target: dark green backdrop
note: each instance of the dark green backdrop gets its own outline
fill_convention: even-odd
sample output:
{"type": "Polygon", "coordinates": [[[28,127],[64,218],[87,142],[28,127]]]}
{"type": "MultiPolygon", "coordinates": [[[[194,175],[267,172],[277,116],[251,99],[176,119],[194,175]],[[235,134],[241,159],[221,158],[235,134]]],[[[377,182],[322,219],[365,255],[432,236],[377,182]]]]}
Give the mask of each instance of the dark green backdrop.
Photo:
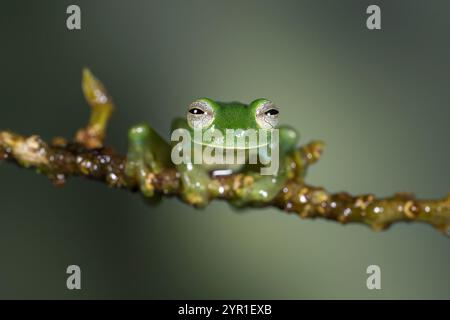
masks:
{"type": "MultiPolygon", "coordinates": [[[[80,90],[81,67],[88,66],[106,84],[117,105],[107,141],[125,153],[127,128],[139,121],[149,121],[159,132],[168,134],[171,118],[183,114],[188,103],[199,96],[247,102],[261,96],[274,100],[282,109],[282,120],[300,129],[303,143],[316,137],[328,142],[322,161],[310,172],[309,181],[335,191],[345,190],[354,193],[374,192],[378,196],[386,196],[398,191],[411,191],[424,198],[444,197],[450,190],[449,177],[450,59],[448,1],[181,1],[7,1],[0,4],[0,126],[25,134],[40,133],[46,140],[56,135],[70,136],[85,123],[89,113],[80,90]],[[382,31],[369,31],[365,26],[367,5],[377,3],[382,9],[382,31]],[[68,4],[79,4],[82,11],[82,31],[67,31],[65,21],[68,4]]],[[[226,203],[215,202],[201,212],[172,199],[156,207],[148,207],[137,194],[110,189],[101,184],[73,178],[63,189],[54,188],[46,178],[4,163],[0,167],[0,298],[435,298],[450,298],[450,240],[429,226],[420,224],[399,224],[380,234],[360,225],[342,226],[334,222],[302,220],[274,209],[233,212],[226,203]],[[65,289],[67,265],[76,264],[82,268],[82,290],[76,292],[65,289]],[[366,288],[366,266],[377,263],[382,270],[382,291],[371,291],[366,288]]]]}

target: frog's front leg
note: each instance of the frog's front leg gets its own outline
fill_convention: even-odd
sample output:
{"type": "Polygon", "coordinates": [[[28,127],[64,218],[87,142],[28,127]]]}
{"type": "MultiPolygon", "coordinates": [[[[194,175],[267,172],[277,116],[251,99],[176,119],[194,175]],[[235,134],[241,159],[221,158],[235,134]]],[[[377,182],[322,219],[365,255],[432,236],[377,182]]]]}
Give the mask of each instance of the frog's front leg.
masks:
{"type": "MultiPolygon", "coordinates": [[[[189,133],[189,138],[181,144],[177,141],[172,140],[173,143],[172,148],[173,148],[172,152],[179,153],[178,147],[189,155],[187,158],[182,161],[175,161],[175,165],[177,170],[180,175],[181,185],[182,189],[180,195],[185,202],[198,207],[204,207],[209,203],[210,199],[208,187],[211,179],[208,171],[202,163],[196,164],[194,160],[194,147],[192,143],[192,138],[189,133]],[[183,150],[186,146],[188,150],[183,150]]],[[[189,129],[186,121],[180,118],[176,118],[172,123],[172,132],[175,132],[180,129],[188,133],[189,129]]]]}
{"type": "Polygon", "coordinates": [[[241,188],[237,191],[238,199],[231,202],[236,206],[243,206],[249,203],[256,204],[263,204],[272,200],[280,191],[284,187],[287,180],[294,177],[291,166],[293,153],[296,149],[299,139],[299,135],[296,130],[288,126],[281,126],[278,130],[279,135],[278,142],[274,147],[279,149],[276,153],[273,148],[270,157],[270,167],[272,170],[262,172],[261,168],[256,170],[246,170],[244,173],[244,178],[241,188]],[[276,172],[271,172],[275,166],[277,168],[276,172]]]}
{"type": "Polygon", "coordinates": [[[231,204],[236,207],[243,207],[250,204],[257,205],[262,205],[272,200],[274,196],[278,193],[280,189],[279,178],[263,177],[258,174],[250,173],[245,176],[241,188],[236,191],[237,198],[230,200],[231,204]]]}
{"type": "Polygon", "coordinates": [[[208,187],[210,182],[210,178],[209,173],[202,165],[198,165],[190,163],[185,164],[181,163],[183,164],[177,165],[177,169],[180,175],[182,185],[182,189],[181,196],[183,200],[190,204],[198,207],[202,207],[206,206],[209,202],[209,194],[208,187]]]}
{"type": "Polygon", "coordinates": [[[280,159],[280,166],[282,166],[275,175],[262,175],[261,172],[255,171],[244,171],[242,180],[240,186],[236,191],[237,198],[230,201],[235,207],[241,207],[249,204],[258,205],[262,205],[269,202],[278,194],[285,184],[288,177],[287,171],[285,169],[285,164],[288,162],[280,159]]]}
{"type": "Polygon", "coordinates": [[[168,167],[172,165],[170,161],[170,146],[158,133],[146,124],[139,124],[131,128],[128,133],[129,143],[127,157],[126,173],[127,175],[135,178],[138,182],[140,190],[144,196],[149,197],[155,196],[152,184],[149,181],[149,173],[159,173],[164,167],[168,167]]]}

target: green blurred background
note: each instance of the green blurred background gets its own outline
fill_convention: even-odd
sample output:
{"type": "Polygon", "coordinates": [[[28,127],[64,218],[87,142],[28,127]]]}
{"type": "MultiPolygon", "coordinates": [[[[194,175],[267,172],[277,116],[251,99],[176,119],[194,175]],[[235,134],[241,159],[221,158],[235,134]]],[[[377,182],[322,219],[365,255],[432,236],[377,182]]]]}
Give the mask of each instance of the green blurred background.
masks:
{"type": "MultiPolygon", "coordinates": [[[[450,59],[448,1],[258,1],[254,0],[216,1],[9,1],[0,5],[0,128],[8,128],[23,134],[40,133],[46,140],[56,135],[70,137],[87,119],[89,111],[80,89],[81,67],[88,66],[104,82],[118,105],[109,129],[108,143],[125,153],[127,127],[144,120],[168,136],[171,119],[184,113],[188,103],[199,96],[247,102],[264,95],[281,106],[283,122],[299,128],[303,142],[321,138],[328,143],[322,160],[309,172],[308,181],[332,190],[388,196],[397,191],[410,191],[423,198],[443,197],[450,191],[449,178],[450,59]],[[382,31],[368,31],[365,25],[367,5],[379,4],[382,11],[382,31]],[[66,27],[66,7],[78,3],[82,12],[82,31],[68,31],[66,27]]],[[[172,199],[150,208],[137,194],[107,188],[101,184],[73,178],[64,188],[54,188],[46,178],[8,164],[0,165],[0,298],[282,298],[293,299],[316,298],[450,298],[450,239],[425,224],[398,224],[380,234],[360,225],[343,225],[321,220],[307,220],[272,209],[234,211],[224,202],[215,202],[201,212],[172,199]],[[82,268],[82,291],[66,290],[66,266],[76,264],[82,268]],[[372,263],[382,267],[382,291],[366,289],[366,267],[372,263]]]]}

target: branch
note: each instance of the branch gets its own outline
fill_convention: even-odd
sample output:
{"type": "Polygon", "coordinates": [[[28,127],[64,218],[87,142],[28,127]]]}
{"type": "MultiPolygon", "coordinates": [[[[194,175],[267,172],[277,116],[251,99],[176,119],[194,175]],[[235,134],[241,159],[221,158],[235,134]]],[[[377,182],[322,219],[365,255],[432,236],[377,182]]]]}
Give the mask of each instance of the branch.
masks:
{"type": "MultiPolygon", "coordinates": [[[[138,191],[138,182],[136,178],[125,174],[127,160],[125,156],[117,154],[112,148],[102,147],[107,123],[113,109],[112,101],[102,84],[86,69],[83,73],[83,91],[87,100],[91,107],[91,118],[87,127],[79,130],[76,135],[75,142],[68,142],[62,138],[55,138],[49,145],[36,135],[25,137],[9,131],[0,131],[0,160],[14,163],[25,168],[32,168],[48,177],[55,185],[62,186],[70,176],[78,176],[99,181],[113,187],[138,191]]],[[[248,206],[270,206],[277,207],[287,212],[297,213],[302,218],[323,218],[344,223],[363,223],[377,230],[383,230],[396,222],[404,221],[408,222],[417,221],[428,223],[450,237],[450,195],[440,200],[416,200],[412,194],[400,193],[388,198],[379,199],[371,194],[353,196],[344,192],[332,194],[320,187],[311,186],[293,179],[287,182],[284,187],[274,199],[267,203],[248,206]]],[[[243,191],[253,183],[253,177],[240,173],[230,175],[214,177],[208,187],[210,199],[220,199],[230,201],[239,199],[243,191]]],[[[146,188],[161,196],[176,196],[191,205],[195,205],[195,201],[181,198],[181,183],[178,172],[173,168],[166,168],[159,172],[151,172],[146,175],[146,188]]],[[[319,159],[324,144],[312,141],[310,144],[300,147],[296,153],[292,165],[302,166],[303,172],[319,159]]]]}

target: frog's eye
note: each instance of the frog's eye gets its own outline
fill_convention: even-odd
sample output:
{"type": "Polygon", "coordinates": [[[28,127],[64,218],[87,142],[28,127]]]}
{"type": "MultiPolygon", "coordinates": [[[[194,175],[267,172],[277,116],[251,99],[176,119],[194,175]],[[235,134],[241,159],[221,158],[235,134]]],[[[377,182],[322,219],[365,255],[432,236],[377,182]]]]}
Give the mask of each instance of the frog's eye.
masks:
{"type": "Polygon", "coordinates": [[[190,109],[189,110],[189,111],[191,114],[198,115],[206,113],[202,110],[198,108],[194,107],[190,109]]]}
{"type": "Polygon", "coordinates": [[[213,122],[214,118],[214,112],[212,107],[208,101],[202,99],[194,101],[189,107],[187,114],[187,121],[190,127],[194,129],[200,129],[208,127],[213,122]]]}
{"type": "Polygon", "coordinates": [[[271,109],[265,112],[266,117],[267,116],[274,116],[279,114],[279,111],[276,109],[271,109]]]}
{"type": "Polygon", "coordinates": [[[278,125],[279,117],[279,110],[271,101],[265,100],[257,107],[256,112],[256,120],[259,126],[266,129],[270,129],[275,127],[278,125]]]}

